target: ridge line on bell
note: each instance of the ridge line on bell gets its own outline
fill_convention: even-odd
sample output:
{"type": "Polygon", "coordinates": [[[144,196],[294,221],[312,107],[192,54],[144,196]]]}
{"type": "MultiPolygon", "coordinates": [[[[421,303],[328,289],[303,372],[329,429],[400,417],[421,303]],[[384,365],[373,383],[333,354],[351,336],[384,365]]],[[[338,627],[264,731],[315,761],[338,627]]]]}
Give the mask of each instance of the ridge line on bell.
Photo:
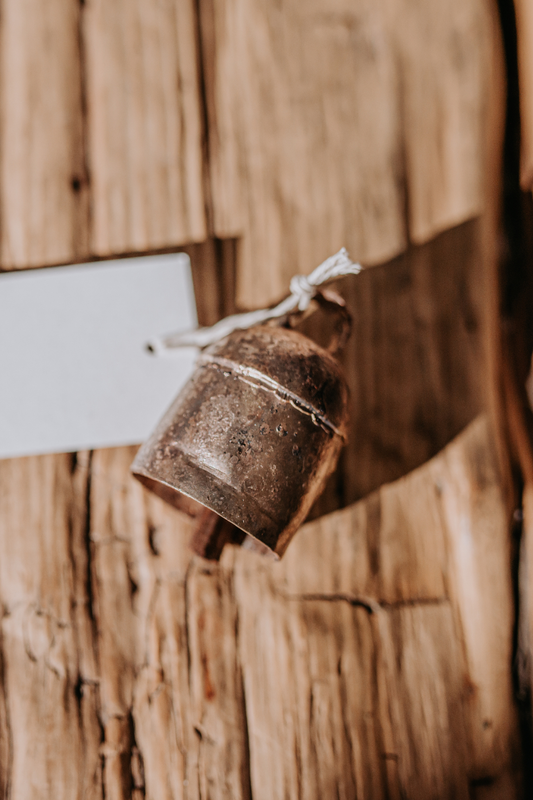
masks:
{"type": "Polygon", "coordinates": [[[312,417],[315,424],[321,424],[345,441],[347,435],[315,406],[306,400],[266,374],[252,367],[245,367],[233,361],[221,357],[202,354],[197,361],[197,366],[216,367],[230,370],[240,379],[249,381],[250,385],[257,386],[272,392],[282,399],[292,404],[295,409],[312,417]]]}
{"type": "Polygon", "coordinates": [[[204,348],[222,339],[234,331],[247,329],[271,320],[282,317],[296,310],[305,311],[321,286],[332,280],[352,274],[358,275],[362,269],[361,264],[352,260],[344,246],[338,252],[325,260],[307,276],[298,274],[292,277],[290,284],[290,294],[276,306],[229,316],[209,327],[198,328],[192,331],[173,333],[152,337],[146,344],[146,349],[155,355],[162,356],[182,347],[195,347],[204,348]]]}

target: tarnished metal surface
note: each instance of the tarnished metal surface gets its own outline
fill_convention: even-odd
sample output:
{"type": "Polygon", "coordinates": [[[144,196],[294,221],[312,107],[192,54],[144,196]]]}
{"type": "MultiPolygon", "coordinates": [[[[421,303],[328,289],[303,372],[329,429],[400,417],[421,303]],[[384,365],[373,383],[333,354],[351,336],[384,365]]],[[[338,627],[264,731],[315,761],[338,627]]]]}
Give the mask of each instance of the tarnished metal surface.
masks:
{"type": "Polygon", "coordinates": [[[339,365],[329,353],[298,332],[278,327],[262,326],[232,334],[204,351],[200,356],[193,376],[169,409],[150,438],[140,450],[132,467],[133,474],[166,501],[181,507],[180,493],[194,499],[262,542],[281,556],[335,467],[346,434],[347,412],[347,387],[339,365]]]}

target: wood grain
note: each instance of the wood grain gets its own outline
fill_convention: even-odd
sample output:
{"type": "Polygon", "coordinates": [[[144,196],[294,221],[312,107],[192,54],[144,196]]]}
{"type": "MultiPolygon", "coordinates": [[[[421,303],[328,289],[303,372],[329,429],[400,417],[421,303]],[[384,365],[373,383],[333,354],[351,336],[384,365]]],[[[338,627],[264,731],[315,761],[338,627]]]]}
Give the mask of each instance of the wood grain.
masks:
{"type": "Polygon", "coordinates": [[[243,665],[249,729],[253,797],[317,797],[368,798],[393,797],[468,797],[468,783],[464,762],[464,729],[460,709],[462,685],[450,607],[440,604],[385,611],[374,602],[374,610],[357,608],[338,595],[279,596],[275,589],[273,599],[265,602],[274,589],[263,580],[259,597],[250,588],[258,580],[254,570],[245,570],[241,579],[239,601],[243,665]]]}
{"type": "Polygon", "coordinates": [[[523,190],[531,190],[533,186],[533,8],[527,0],[514,0],[517,31],[519,79],[520,89],[520,121],[521,125],[520,148],[520,182],[523,190]]]}
{"type": "Polygon", "coordinates": [[[239,570],[236,583],[239,614],[240,658],[242,662],[249,734],[252,795],[255,799],[293,797],[380,798],[386,796],[382,772],[383,750],[380,740],[378,703],[375,687],[375,657],[371,623],[366,611],[339,604],[316,601],[284,600],[269,584],[268,576],[247,564],[239,570]]]}
{"type": "Polygon", "coordinates": [[[85,548],[78,519],[87,474],[72,472],[71,456],[43,456],[0,462],[0,587],[2,607],[1,639],[2,655],[2,699],[3,723],[2,772],[4,795],[15,798],[98,797],[100,784],[100,728],[97,714],[98,676],[94,656],[86,580],[85,548]]]}
{"type": "Polygon", "coordinates": [[[463,438],[463,448],[450,446],[444,451],[442,459],[435,459],[432,466],[435,484],[440,494],[442,514],[447,531],[447,583],[466,664],[465,693],[467,700],[466,719],[469,737],[469,770],[472,780],[482,785],[487,776],[493,776],[492,796],[513,795],[517,785],[517,766],[520,762],[520,746],[517,735],[515,713],[508,714],[513,701],[514,690],[509,666],[513,658],[513,645],[509,634],[514,616],[512,569],[513,550],[510,536],[502,534],[509,528],[502,478],[498,465],[493,437],[484,436],[482,421],[478,419],[470,426],[471,436],[463,438]]]}
{"type": "MultiPolygon", "coordinates": [[[[323,659],[355,658],[347,641],[348,621],[342,624],[342,633],[334,634],[341,613],[349,614],[357,631],[359,658],[371,658],[371,649],[362,643],[361,623],[369,616],[375,622],[373,640],[381,661],[369,668],[378,678],[378,719],[389,744],[380,747],[392,754],[381,777],[393,797],[468,796],[465,774],[474,792],[476,786],[491,787],[486,797],[519,797],[519,741],[511,675],[513,600],[511,574],[511,552],[503,496],[488,424],[480,418],[440,455],[416,471],[356,505],[306,526],[297,536],[280,565],[259,566],[243,552],[236,556],[236,580],[242,647],[254,793],[268,779],[263,796],[283,796],[281,788],[302,779],[298,760],[275,761],[275,733],[282,725],[290,742],[310,730],[307,719],[297,729],[298,708],[310,708],[311,689],[298,705],[293,698],[310,668],[309,638],[319,637],[323,659]],[[334,605],[327,623],[319,611],[304,624],[292,607],[299,603],[334,605]],[[253,587],[260,586],[260,607],[253,607],[253,587]],[[356,607],[364,608],[357,620],[352,616],[356,607]]],[[[380,796],[377,788],[356,794],[350,796],[380,796]]],[[[301,753],[303,745],[298,741],[287,750],[301,753]]],[[[377,740],[366,735],[363,740],[372,748],[377,740]]],[[[374,764],[371,748],[364,761],[374,764]]],[[[348,730],[339,719],[338,730],[348,730]]]]}
{"type": "Polygon", "coordinates": [[[518,669],[517,668],[519,688],[522,698],[531,705],[528,711],[533,711],[531,704],[533,700],[530,689],[533,685],[533,595],[532,588],[533,562],[533,482],[528,482],[524,489],[522,500],[522,533],[519,575],[519,586],[520,592],[518,648],[519,650],[518,669]]]}
{"type": "Polygon", "coordinates": [[[206,238],[202,164],[202,141],[194,7],[192,0],[137,0],[133,2],[88,0],[83,10],[83,37],[86,61],[87,130],[91,181],[92,224],[91,251],[97,255],[144,251],[201,241],[206,238]]]}
{"type": "Polygon", "coordinates": [[[11,269],[81,260],[88,252],[88,204],[83,135],[81,70],[79,40],[79,3],[74,0],[53,0],[45,5],[37,0],[8,0],[3,3],[0,33],[1,154],[0,159],[0,211],[2,222],[0,245],[0,266],[11,269]]]}
{"type": "Polygon", "coordinates": [[[389,17],[393,27],[394,45],[398,54],[403,135],[406,160],[406,182],[410,239],[416,243],[425,242],[439,232],[480,214],[484,208],[485,186],[487,166],[486,137],[488,102],[492,87],[489,81],[493,54],[494,22],[491,15],[491,4],[483,0],[455,0],[445,3],[434,0],[415,2],[408,0],[394,0],[394,11],[389,17]]]}
{"type": "Polygon", "coordinates": [[[381,5],[363,0],[355,4],[339,0],[332,5],[319,0],[302,5],[294,0],[280,7],[249,0],[226,0],[216,3],[205,0],[200,4],[207,99],[209,159],[215,234],[222,237],[241,236],[236,299],[239,305],[265,305],[285,294],[291,274],[308,271],[343,245],[367,263],[381,262],[400,252],[405,244],[400,155],[400,119],[397,101],[395,66],[389,43],[386,19],[381,5]]]}
{"type": "Polygon", "coordinates": [[[354,505],[303,527],[279,564],[240,549],[227,547],[219,565],[191,556],[186,546],[194,523],[149,494],[129,476],[132,448],[97,451],[92,455],[41,457],[0,462],[0,588],[2,605],[0,734],[1,782],[16,797],[86,796],[93,798],[325,798],[520,798],[520,769],[517,722],[511,676],[513,605],[511,546],[490,425],[480,417],[432,461],[354,505]],[[32,754],[32,777],[28,779],[26,760],[32,754]]]}
{"type": "Polygon", "coordinates": [[[248,757],[247,729],[241,668],[237,646],[238,622],[232,575],[210,566],[200,559],[196,559],[187,579],[187,622],[190,669],[189,683],[195,731],[198,744],[198,766],[201,797],[251,799],[248,757]]]}
{"type": "Polygon", "coordinates": [[[134,776],[130,762],[134,747],[141,753],[143,779],[153,796],[171,797],[187,778],[187,754],[190,749],[189,727],[182,731],[182,718],[188,711],[185,654],[179,646],[185,630],[183,584],[189,556],[185,543],[192,532],[190,520],[182,515],[175,517],[161,502],[148,496],[129,476],[129,467],[135,450],[131,448],[95,452],[92,463],[88,537],[90,541],[93,603],[100,670],[100,716],[102,720],[103,782],[106,797],[129,797],[134,776]]]}
{"type": "MultiPolygon", "coordinates": [[[[475,223],[466,224],[347,285],[357,329],[347,354],[355,410],[353,436],[337,498],[352,501],[395,478],[364,500],[303,527],[280,565],[228,547],[220,565],[208,564],[187,551],[193,523],[144,491],[129,475],[132,448],[0,462],[0,791],[10,798],[262,798],[521,798],[519,735],[511,675],[514,616],[509,527],[490,425],[480,417],[437,457],[401,479],[400,475],[432,456],[479,411],[485,378],[481,326],[483,271],[475,223]]],[[[82,10],[70,0],[52,0],[45,11],[32,0],[6,0],[2,12],[1,263],[10,268],[85,258],[89,245],[89,188],[83,153],[85,123],[92,212],[91,253],[104,255],[170,247],[206,238],[205,212],[212,193],[215,234],[243,238],[191,247],[202,263],[196,273],[205,322],[231,310],[233,298],[218,296],[221,274],[231,288],[235,262],[239,303],[260,305],[286,292],[287,279],[345,243],[370,265],[477,211],[488,25],[481,0],[460,6],[339,0],[280,6],[249,0],[199,2],[210,181],[204,194],[195,11],[193,0],[86,1],[82,10]]],[[[531,513],[525,505],[528,543],[531,513]]]]}
{"type": "Polygon", "coordinates": [[[284,295],[294,272],[308,272],[343,244],[364,265],[381,263],[404,250],[407,236],[416,243],[426,242],[444,229],[479,214],[484,208],[487,106],[494,27],[488,4],[483,0],[450,3],[376,2],[338,0],[333,4],[318,0],[303,6],[295,0],[279,8],[251,0],[204,0],[200,3],[208,122],[208,148],[215,234],[241,237],[237,279],[237,304],[244,306],[264,306],[284,295]]]}

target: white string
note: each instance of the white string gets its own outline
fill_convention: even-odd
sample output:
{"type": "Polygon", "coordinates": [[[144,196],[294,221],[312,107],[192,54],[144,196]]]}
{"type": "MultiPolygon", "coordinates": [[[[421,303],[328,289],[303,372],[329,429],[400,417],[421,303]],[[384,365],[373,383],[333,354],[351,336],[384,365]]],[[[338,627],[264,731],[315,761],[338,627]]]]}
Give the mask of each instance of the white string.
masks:
{"type": "Polygon", "coordinates": [[[174,333],[153,337],[147,344],[147,349],[159,356],[174,348],[193,346],[203,348],[220,340],[234,331],[250,328],[270,320],[282,317],[296,310],[305,311],[317,293],[318,287],[337,278],[352,274],[359,274],[362,268],[360,264],[352,261],[344,247],[339,252],[325,260],[309,276],[297,275],[290,280],[290,295],[275,307],[229,316],[210,327],[206,327],[183,333],[174,333]]]}

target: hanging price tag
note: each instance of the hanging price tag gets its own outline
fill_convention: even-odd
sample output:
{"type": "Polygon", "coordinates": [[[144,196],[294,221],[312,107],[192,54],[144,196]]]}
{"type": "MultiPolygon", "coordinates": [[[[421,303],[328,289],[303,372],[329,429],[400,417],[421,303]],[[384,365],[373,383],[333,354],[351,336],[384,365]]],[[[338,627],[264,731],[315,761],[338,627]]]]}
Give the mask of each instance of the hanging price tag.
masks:
{"type": "Polygon", "coordinates": [[[138,443],[147,437],[157,420],[190,375],[197,353],[195,348],[185,348],[164,359],[155,358],[146,351],[145,344],[155,333],[166,330],[189,330],[197,324],[189,258],[184,254],[172,254],[0,274],[0,458],[50,452],[67,452],[76,450],[138,443]]]}

